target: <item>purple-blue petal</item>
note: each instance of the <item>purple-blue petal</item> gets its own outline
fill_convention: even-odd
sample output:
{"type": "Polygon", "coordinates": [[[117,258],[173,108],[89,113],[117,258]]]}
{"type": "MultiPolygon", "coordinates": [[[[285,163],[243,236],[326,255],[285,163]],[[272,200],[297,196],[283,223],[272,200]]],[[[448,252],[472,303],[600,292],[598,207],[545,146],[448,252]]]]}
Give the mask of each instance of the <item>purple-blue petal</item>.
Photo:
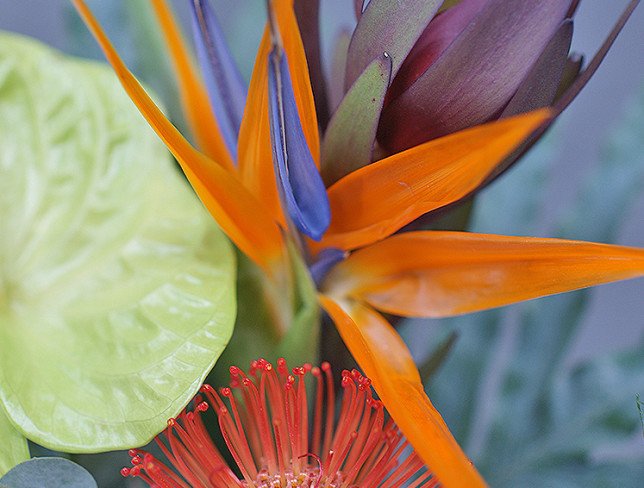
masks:
{"type": "Polygon", "coordinates": [[[308,267],[312,278],[317,287],[319,288],[330,270],[337,264],[346,258],[347,254],[345,251],[335,248],[326,248],[320,251],[315,262],[308,267]]]}
{"type": "Polygon", "coordinates": [[[247,92],[246,86],[236,64],[233,59],[218,22],[210,5],[207,0],[191,0],[193,19],[193,30],[198,60],[201,66],[211,105],[226,145],[234,160],[236,160],[238,135],[243,115],[247,92]]]}
{"type": "Polygon", "coordinates": [[[330,209],[325,187],[313,159],[302,128],[296,104],[286,56],[275,48],[269,55],[269,96],[270,128],[275,168],[282,201],[291,220],[301,232],[315,240],[320,240],[330,223],[330,209]]]}
{"type": "Polygon", "coordinates": [[[510,99],[565,17],[572,0],[490,0],[462,32],[441,55],[404,93],[392,100],[383,113],[378,139],[390,150],[402,150],[434,138],[485,122],[497,116],[510,99]]]}

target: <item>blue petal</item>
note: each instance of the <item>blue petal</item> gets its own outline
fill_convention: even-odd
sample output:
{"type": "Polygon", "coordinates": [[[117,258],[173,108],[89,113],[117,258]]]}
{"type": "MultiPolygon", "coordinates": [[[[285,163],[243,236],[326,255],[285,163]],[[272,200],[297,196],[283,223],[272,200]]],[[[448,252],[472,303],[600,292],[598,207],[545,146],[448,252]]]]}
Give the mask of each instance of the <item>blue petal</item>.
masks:
{"type": "Polygon", "coordinates": [[[313,159],[303,132],[295,100],[287,62],[285,54],[276,48],[269,54],[269,100],[271,137],[276,174],[282,200],[291,219],[300,231],[315,240],[320,240],[330,223],[330,209],[325,187],[313,159]]]}
{"type": "Polygon", "coordinates": [[[237,148],[237,140],[243,114],[247,92],[245,83],[232,57],[218,22],[207,0],[192,0],[193,24],[193,29],[198,59],[202,69],[212,108],[216,117],[224,140],[234,160],[236,160],[237,148]]]}
{"type": "Polygon", "coordinates": [[[320,251],[315,262],[308,267],[312,278],[318,289],[319,289],[329,271],[337,264],[345,259],[348,253],[338,248],[326,248],[320,251]]]}

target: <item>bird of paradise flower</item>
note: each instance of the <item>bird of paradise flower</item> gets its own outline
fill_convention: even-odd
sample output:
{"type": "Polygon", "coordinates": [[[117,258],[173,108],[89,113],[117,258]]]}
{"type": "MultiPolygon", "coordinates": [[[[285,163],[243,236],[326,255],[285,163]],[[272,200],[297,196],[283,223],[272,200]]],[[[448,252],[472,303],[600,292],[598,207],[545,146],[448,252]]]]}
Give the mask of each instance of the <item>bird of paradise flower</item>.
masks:
{"type": "MultiPolygon", "coordinates": [[[[193,1],[200,61],[205,60],[203,85],[166,3],[162,0],[153,3],[176,68],[185,110],[200,149],[193,147],[155,105],[119,57],[83,0],[72,0],[100,44],[130,97],[176,158],[205,206],[232,241],[278,285],[288,271],[288,247],[300,249],[319,288],[319,304],[327,311],[357,362],[372,380],[377,393],[414,449],[444,486],[484,486],[484,482],[458,445],[426,395],[417,369],[404,342],[379,311],[410,317],[442,317],[466,313],[644,274],[644,250],[575,241],[437,231],[396,232],[420,216],[459,201],[481,186],[557,114],[555,110],[546,108],[462,130],[416,146],[354,170],[325,188],[320,172],[320,140],[307,63],[291,0],[275,0],[269,3],[269,23],[260,46],[245,105],[231,94],[237,84],[229,55],[224,51],[214,17],[205,2],[193,1]]],[[[392,64],[385,53],[375,60],[381,68],[392,64]]]]}

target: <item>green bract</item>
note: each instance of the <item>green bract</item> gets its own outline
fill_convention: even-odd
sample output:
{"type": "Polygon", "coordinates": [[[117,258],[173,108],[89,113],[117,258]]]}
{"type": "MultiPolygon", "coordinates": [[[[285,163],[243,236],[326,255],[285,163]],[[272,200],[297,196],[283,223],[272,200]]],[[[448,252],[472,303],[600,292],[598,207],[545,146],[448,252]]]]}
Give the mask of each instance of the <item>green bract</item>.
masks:
{"type": "Polygon", "coordinates": [[[230,338],[235,316],[235,257],[229,244],[182,179],[160,143],[123,92],[109,67],[68,58],[26,38],[3,34],[0,38],[0,303],[0,400],[12,421],[26,437],[50,448],[72,452],[89,452],[131,447],[148,442],[192,397],[230,338]]]}
{"type": "Polygon", "coordinates": [[[237,295],[239,307],[234,335],[222,358],[221,368],[215,368],[215,376],[208,379],[213,385],[223,386],[229,382],[230,376],[227,366],[232,364],[246,367],[251,361],[261,357],[274,362],[280,357],[286,357],[291,364],[317,363],[320,331],[320,315],[315,286],[301,257],[294,249],[289,248],[292,279],[288,291],[280,289],[278,298],[269,288],[274,285],[266,281],[260,269],[241,253],[239,257],[237,295]],[[284,300],[284,304],[278,304],[286,309],[283,320],[288,323],[288,330],[280,336],[276,330],[277,319],[274,314],[275,307],[271,310],[271,300],[284,300]]]}

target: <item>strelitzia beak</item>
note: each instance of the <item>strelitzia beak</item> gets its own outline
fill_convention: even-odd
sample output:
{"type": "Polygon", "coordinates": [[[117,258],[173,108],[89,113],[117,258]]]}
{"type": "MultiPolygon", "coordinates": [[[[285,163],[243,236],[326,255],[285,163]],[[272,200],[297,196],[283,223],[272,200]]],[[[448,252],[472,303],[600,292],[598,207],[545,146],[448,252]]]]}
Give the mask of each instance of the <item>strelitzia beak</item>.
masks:
{"type": "Polygon", "coordinates": [[[389,149],[397,151],[496,118],[513,96],[559,28],[570,7],[570,0],[546,0],[538,2],[527,0],[464,0],[456,6],[442,14],[432,21],[400,71],[393,96],[399,93],[384,110],[379,132],[379,141],[389,149]]]}

